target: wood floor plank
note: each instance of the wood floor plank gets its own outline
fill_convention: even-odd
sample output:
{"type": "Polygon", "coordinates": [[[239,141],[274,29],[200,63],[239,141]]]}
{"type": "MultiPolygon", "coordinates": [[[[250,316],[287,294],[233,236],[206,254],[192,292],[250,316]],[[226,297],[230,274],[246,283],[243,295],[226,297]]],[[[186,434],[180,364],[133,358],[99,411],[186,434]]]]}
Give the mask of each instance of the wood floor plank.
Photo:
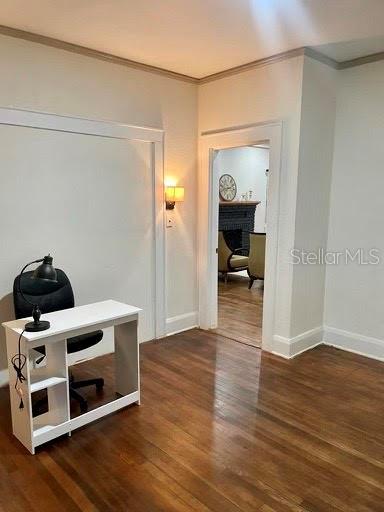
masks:
{"type": "Polygon", "coordinates": [[[263,281],[255,281],[250,291],[248,288],[249,279],[247,277],[234,273],[228,275],[228,280],[225,284],[224,280],[220,279],[218,283],[218,324],[215,330],[216,333],[229,338],[251,346],[261,347],[262,333],[263,297],[263,281]]]}
{"type": "MultiPolygon", "coordinates": [[[[195,329],[160,341],[147,343],[141,346],[142,387],[142,405],[128,408],[74,432],[71,438],[63,437],[40,448],[35,456],[30,456],[11,434],[8,389],[0,389],[0,512],[31,510],[59,512],[63,511],[202,512],[290,512],[379,512],[384,510],[384,383],[383,372],[384,364],[328,347],[319,347],[292,360],[285,360],[220,335],[195,329]]],[[[113,356],[104,356],[76,367],[76,377],[103,376],[106,383],[103,397],[96,395],[92,389],[86,392],[92,408],[113,395],[113,356]]],[[[71,405],[76,416],[76,404],[71,405]]]]}

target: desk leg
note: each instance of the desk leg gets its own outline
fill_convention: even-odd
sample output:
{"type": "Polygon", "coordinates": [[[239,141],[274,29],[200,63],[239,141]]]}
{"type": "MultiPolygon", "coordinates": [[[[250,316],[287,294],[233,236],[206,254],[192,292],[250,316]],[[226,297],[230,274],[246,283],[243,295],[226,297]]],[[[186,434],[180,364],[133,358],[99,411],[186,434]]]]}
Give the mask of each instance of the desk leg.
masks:
{"type": "Polygon", "coordinates": [[[55,425],[69,421],[70,417],[69,388],[69,383],[67,357],[67,342],[64,338],[64,340],[53,343],[46,344],[46,366],[47,376],[57,376],[65,378],[66,382],[56,386],[51,387],[47,389],[48,397],[48,405],[49,403],[47,418],[50,423],[55,425]]]}
{"type": "Polygon", "coordinates": [[[137,320],[118,325],[114,327],[115,343],[115,364],[116,386],[116,392],[124,396],[139,390],[139,399],[136,403],[140,403],[139,361],[139,350],[137,334],[137,320]]]}

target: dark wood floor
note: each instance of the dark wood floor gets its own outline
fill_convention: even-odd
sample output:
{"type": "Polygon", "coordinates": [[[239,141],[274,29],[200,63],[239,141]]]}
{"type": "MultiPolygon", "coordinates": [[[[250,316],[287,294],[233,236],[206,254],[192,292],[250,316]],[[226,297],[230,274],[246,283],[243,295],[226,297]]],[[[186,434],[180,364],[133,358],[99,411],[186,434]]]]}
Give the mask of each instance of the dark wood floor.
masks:
{"type": "MultiPolygon", "coordinates": [[[[365,512],[384,511],[384,364],[331,348],[320,347],[288,361],[212,333],[193,330],[162,341],[144,344],[141,348],[142,374],[142,405],[128,408],[75,432],[71,438],[64,437],[40,448],[35,456],[29,455],[12,435],[11,430],[7,388],[0,389],[0,511],[5,512],[117,511],[140,512],[174,511],[223,512],[256,511],[365,512]]],[[[111,371],[111,357],[105,356],[88,364],[93,373],[108,376],[111,371]]]]}
{"type": "Polygon", "coordinates": [[[257,347],[261,347],[262,331],[263,299],[263,281],[255,281],[251,290],[248,289],[249,278],[234,273],[228,275],[228,282],[226,283],[220,278],[218,285],[218,327],[213,331],[218,334],[225,336],[243,343],[257,347]]]}

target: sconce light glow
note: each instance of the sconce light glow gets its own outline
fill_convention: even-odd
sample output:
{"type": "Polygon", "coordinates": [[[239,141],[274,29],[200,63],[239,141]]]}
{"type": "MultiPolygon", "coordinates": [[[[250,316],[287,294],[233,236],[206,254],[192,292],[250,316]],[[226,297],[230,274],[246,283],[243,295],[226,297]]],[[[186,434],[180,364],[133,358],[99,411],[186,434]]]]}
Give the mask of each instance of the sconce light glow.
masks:
{"type": "Polygon", "coordinates": [[[172,177],[166,177],[164,183],[165,187],[175,187],[176,185],[176,179],[172,177]]]}
{"type": "Polygon", "coordinates": [[[184,200],[184,187],[169,186],[165,186],[165,193],[166,209],[169,210],[174,209],[176,201],[177,202],[183,202],[184,200]]]}

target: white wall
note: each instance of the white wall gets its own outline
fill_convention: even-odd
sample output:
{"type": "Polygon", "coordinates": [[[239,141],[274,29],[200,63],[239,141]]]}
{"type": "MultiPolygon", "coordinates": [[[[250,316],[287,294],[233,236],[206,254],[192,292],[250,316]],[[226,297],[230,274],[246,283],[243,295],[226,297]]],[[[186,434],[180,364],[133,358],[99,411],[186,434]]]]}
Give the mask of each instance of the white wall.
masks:
{"type": "Polygon", "coordinates": [[[242,194],[252,191],[252,201],[261,201],[256,209],[254,230],[257,232],[265,232],[265,225],[267,180],[266,171],[269,167],[269,149],[265,148],[246,147],[240,148],[232,148],[219,151],[215,161],[218,171],[219,177],[223,174],[228,174],[232,175],[236,182],[237,188],[237,193],[236,200],[241,200],[242,194]]]}
{"type": "MultiPolygon", "coordinates": [[[[165,144],[165,174],[174,176],[186,190],[185,202],[177,206],[175,227],[167,230],[166,245],[167,268],[173,271],[166,274],[167,313],[169,330],[175,324],[183,326],[196,320],[197,303],[196,266],[196,137],[197,115],[197,89],[195,85],[101,61],[64,51],[0,35],[0,65],[2,78],[0,82],[0,106],[20,108],[97,119],[103,119],[164,129],[166,133],[165,144]]],[[[28,261],[36,256],[27,245],[21,245],[13,255],[14,267],[0,268],[0,322],[11,318],[13,313],[10,299],[5,298],[11,290],[13,277],[18,270],[21,262],[28,261]]],[[[94,295],[87,289],[74,283],[82,300],[91,300],[98,295],[96,288],[94,295]]],[[[0,371],[6,366],[4,336],[2,328],[0,334],[0,371]]],[[[18,227],[11,224],[12,219],[3,219],[1,239],[3,241],[3,230],[14,230],[18,227]]],[[[138,214],[137,208],[127,201],[128,212],[134,217],[138,214]]],[[[18,203],[18,208],[24,209],[26,221],[29,217],[27,206],[18,203]]],[[[87,282],[92,283],[97,280],[95,276],[87,276],[87,282]]],[[[114,204],[111,199],[105,207],[113,209],[114,204]]],[[[1,251],[10,249],[1,245],[1,251]]],[[[73,251],[74,247],[68,247],[68,251],[73,251]]]]}
{"type": "Polygon", "coordinates": [[[279,208],[279,257],[277,269],[277,282],[278,290],[275,317],[275,334],[289,338],[291,330],[291,308],[293,271],[290,258],[290,251],[294,244],[295,212],[299,151],[303,57],[296,57],[290,59],[254,69],[243,73],[204,84],[199,87],[199,133],[210,130],[216,130],[275,120],[283,120],[282,164],[280,185],[281,193],[279,208]]]}
{"type": "MultiPolygon", "coordinates": [[[[196,247],[196,163],[197,120],[199,132],[277,120],[283,120],[283,133],[279,235],[278,288],[275,334],[289,340],[320,324],[324,308],[324,322],[338,340],[360,338],[381,348],[384,335],[383,307],[384,302],[382,266],[328,266],[326,273],[325,304],[323,309],[324,268],[293,268],[289,251],[295,246],[312,248],[325,244],[332,141],[334,71],[308,58],[297,57],[258,68],[199,86],[93,59],[37,44],[0,35],[0,62],[2,73],[0,84],[0,106],[21,108],[163,128],[165,132],[165,174],[174,177],[186,190],[185,202],[177,205],[174,215],[176,226],[166,231],[166,273],[168,332],[194,324],[197,310],[196,247]]],[[[379,167],[383,160],[383,101],[384,64],[380,62],[338,72],[338,88],[328,241],[328,248],[383,247],[381,237],[382,174],[379,167]]],[[[9,295],[13,277],[22,262],[34,257],[24,245],[14,255],[14,268],[0,269],[0,321],[13,317],[9,295]]],[[[5,367],[4,336],[0,331],[0,370],[5,367]]],[[[88,288],[79,288],[81,300],[92,300],[88,288]]],[[[6,219],[4,231],[16,228],[6,219]]]]}
{"type": "Polygon", "coordinates": [[[327,266],[325,310],[324,319],[327,341],[351,349],[378,357],[384,358],[384,242],[383,234],[384,146],[384,61],[339,71],[339,82],[335,134],[335,144],[332,180],[328,243],[328,250],[338,250],[362,248],[366,251],[372,248],[379,248],[381,255],[381,264],[376,266],[353,263],[327,266]]]}
{"type": "MultiPolygon", "coordinates": [[[[327,241],[334,131],[336,100],[336,80],[338,72],[326,65],[305,56],[304,62],[300,138],[299,163],[295,228],[295,249],[311,251],[326,247],[327,241]]],[[[325,280],[325,266],[302,264],[294,266],[291,320],[291,339],[306,332],[311,344],[321,340],[323,319],[325,280]],[[317,330],[314,337],[312,330],[317,330]]]]}

